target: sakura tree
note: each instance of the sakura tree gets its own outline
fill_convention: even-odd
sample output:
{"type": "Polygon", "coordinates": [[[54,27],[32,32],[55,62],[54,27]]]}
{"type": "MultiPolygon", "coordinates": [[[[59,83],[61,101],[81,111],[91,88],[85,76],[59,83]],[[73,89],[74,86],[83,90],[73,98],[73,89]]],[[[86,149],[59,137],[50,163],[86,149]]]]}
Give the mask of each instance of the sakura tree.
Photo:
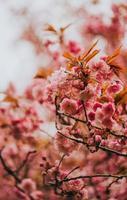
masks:
{"type": "MultiPolygon", "coordinates": [[[[42,42],[38,37],[31,26],[23,34],[22,39],[28,40],[34,45],[37,55],[42,53],[46,61],[45,68],[40,68],[35,75],[30,85],[29,84],[22,95],[18,95],[15,85],[11,84],[3,94],[0,106],[0,200],[76,200],[80,199],[85,200],[127,200],[127,95],[127,88],[126,84],[127,72],[126,65],[125,48],[121,49],[120,45],[126,35],[126,26],[123,25],[126,21],[126,13],[122,13],[123,9],[126,10],[126,4],[113,5],[113,16],[108,26],[101,20],[100,16],[92,17],[85,12],[82,13],[89,19],[87,25],[81,27],[79,35],[84,43],[81,44],[74,40],[67,40],[64,33],[72,26],[70,24],[57,30],[53,25],[47,25],[43,30],[54,36],[51,40],[47,39],[42,42]],[[99,40],[91,44],[90,40],[93,40],[97,35],[101,35],[106,43],[105,48],[101,50],[98,47],[99,40]],[[55,126],[50,133],[45,130],[45,121],[50,127],[51,121],[55,126]]],[[[97,4],[97,1],[92,2],[97,4]]]]}

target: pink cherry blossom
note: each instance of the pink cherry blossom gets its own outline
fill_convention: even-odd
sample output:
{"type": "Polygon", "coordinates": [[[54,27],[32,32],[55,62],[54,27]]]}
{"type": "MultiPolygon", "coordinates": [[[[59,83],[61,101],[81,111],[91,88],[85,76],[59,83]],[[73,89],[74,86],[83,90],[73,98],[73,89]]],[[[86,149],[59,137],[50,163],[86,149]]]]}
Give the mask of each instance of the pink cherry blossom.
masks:
{"type": "Polygon", "coordinates": [[[61,109],[64,113],[72,115],[76,113],[78,110],[78,105],[76,101],[72,99],[64,98],[60,104],[61,109]]]}

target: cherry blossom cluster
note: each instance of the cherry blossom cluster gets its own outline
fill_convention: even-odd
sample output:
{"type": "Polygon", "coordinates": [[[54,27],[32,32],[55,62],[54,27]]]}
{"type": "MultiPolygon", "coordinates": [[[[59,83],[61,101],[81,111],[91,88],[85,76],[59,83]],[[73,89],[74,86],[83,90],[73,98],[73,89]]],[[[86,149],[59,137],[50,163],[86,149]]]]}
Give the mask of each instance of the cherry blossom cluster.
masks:
{"type": "MultiPolygon", "coordinates": [[[[54,180],[49,180],[58,190],[61,195],[67,195],[67,199],[71,192],[72,198],[77,199],[77,194],[79,195],[84,186],[85,182],[82,187],[78,187],[78,193],[73,185],[74,189],[70,188],[71,180],[75,186],[75,181],[80,180],[76,183],[77,187],[85,178],[88,179],[97,178],[99,187],[103,186],[99,183],[103,181],[105,186],[97,198],[101,199],[103,193],[103,199],[108,199],[113,190],[109,191],[110,186],[109,179],[105,180],[105,178],[112,178],[114,172],[118,180],[126,177],[126,173],[120,177],[119,173],[118,163],[122,158],[126,164],[127,153],[126,148],[127,142],[126,124],[127,120],[126,113],[126,86],[120,77],[122,70],[116,60],[119,53],[119,49],[114,51],[111,56],[105,56],[100,58],[99,61],[94,61],[90,60],[99,52],[94,49],[96,42],[90,49],[78,57],[74,57],[70,54],[65,55],[68,60],[67,67],[64,67],[54,73],[49,80],[49,84],[47,88],[48,99],[50,103],[55,104],[56,114],[56,127],[57,131],[54,142],[55,148],[66,156],[71,156],[72,153],[76,151],[80,152],[80,147],[85,146],[84,155],[89,154],[99,153],[98,155],[107,157],[108,169],[103,169],[101,165],[99,171],[97,168],[98,173],[101,171],[102,175],[98,174],[95,169],[96,174],[87,176],[82,175],[75,177],[67,176],[65,172],[65,178],[61,178],[62,171],[60,171],[52,166],[45,164],[49,167],[46,171],[46,176],[50,177],[52,175],[48,176],[48,172],[52,170],[54,180]],[[110,168],[111,160],[115,159],[116,165],[110,168]],[[64,190],[64,182],[66,182],[68,190],[64,190]],[[58,177],[55,178],[54,173],[54,169],[56,174],[58,173],[58,177]],[[102,178],[100,181],[98,177],[102,178]]],[[[87,165],[79,172],[87,174],[87,165]]],[[[122,168],[126,171],[125,164],[122,168]]],[[[116,181],[110,183],[116,185],[116,181]]],[[[93,184],[97,183],[94,179],[93,184]]],[[[95,163],[91,164],[95,166],[95,163]]],[[[78,197],[83,198],[87,197],[78,197]]],[[[74,168],[74,170],[78,168],[74,168]]]]}

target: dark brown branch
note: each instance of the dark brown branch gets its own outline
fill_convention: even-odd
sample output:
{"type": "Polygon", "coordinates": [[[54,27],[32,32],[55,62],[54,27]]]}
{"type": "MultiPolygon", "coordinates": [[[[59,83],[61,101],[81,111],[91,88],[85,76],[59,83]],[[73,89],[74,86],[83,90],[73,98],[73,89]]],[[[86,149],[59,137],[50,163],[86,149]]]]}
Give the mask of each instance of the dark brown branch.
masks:
{"type": "Polygon", "coordinates": [[[61,158],[57,168],[58,168],[59,171],[60,166],[62,163],[66,155],[67,154],[63,154],[62,158],[61,158]]]}
{"type": "Polygon", "coordinates": [[[85,114],[86,122],[88,123],[89,122],[86,109],[83,101],[81,101],[82,103],[83,109],[85,114]]]}
{"type": "Polygon", "coordinates": [[[83,177],[83,175],[70,178],[68,178],[61,180],[61,185],[63,182],[67,182],[79,179],[84,179],[99,178],[119,178],[117,179],[127,178],[127,174],[121,175],[106,174],[96,174],[94,175],[84,175],[83,177]]]}
{"type": "Polygon", "coordinates": [[[127,154],[121,153],[119,152],[106,147],[99,145],[99,147],[98,145],[99,149],[104,150],[102,151],[109,152],[115,154],[119,156],[127,157],[127,154]]]}
{"type": "Polygon", "coordinates": [[[127,136],[123,135],[116,134],[114,131],[109,130],[102,128],[99,127],[91,124],[88,120],[87,113],[86,112],[85,105],[84,107],[83,105],[84,109],[86,120],[82,120],[73,116],[69,115],[64,113],[58,112],[58,114],[63,115],[70,118],[74,120],[88,125],[88,127],[91,126],[93,128],[104,131],[105,132],[107,132],[112,135],[118,138],[123,139],[127,139],[127,136]]]}
{"type": "MultiPolygon", "coordinates": [[[[115,154],[119,156],[127,157],[127,154],[124,154],[117,151],[111,149],[107,147],[101,146],[103,145],[99,145],[95,147],[98,147],[96,148],[103,150],[103,151],[115,154]]],[[[59,131],[57,132],[64,137],[69,139],[77,143],[83,144],[83,145],[87,146],[88,150],[90,146],[91,148],[91,145],[90,145],[84,141],[82,140],[76,139],[65,135],[59,131]]]]}
{"type": "Polygon", "coordinates": [[[118,177],[119,178],[115,178],[115,180],[114,180],[107,186],[106,191],[108,193],[110,193],[110,188],[113,184],[118,182],[119,179],[122,179],[118,177]]]}
{"type": "Polygon", "coordinates": [[[88,144],[86,143],[82,140],[76,139],[65,135],[59,131],[56,132],[58,133],[64,137],[73,141],[77,143],[83,144],[86,145],[88,144]]]}
{"type": "Polygon", "coordinates": [[[127,136],[123,135],[116,134],[115,132],[109,130],[108,133],[112,135],[121,139],[127,139],[127,136]]]}
{"type": "Polygon", "coordinates": [[[16,183],[20,183],[21,181],[21,180],[14,171],[9,168],[6,164],[2,155],[2,150],[0,150],[0,159],[3,166],[6,172],[7,170],[8,174],[12,176],[13,178],[14,176],[14,178],[16,182],[16,183]]]}
{"type": "Polygon", "coordinates": [[[35,154],[36,152],[36,150],[32,150],[34,151],[29,151],[26,156],[26,157],[16,171],[16,173],[19,173],[26,164],[27,163],[29,158],[31,154],[35,154]]]}
{"type": "MultiPolygon", "coordinates": [[[[2,155],[3,147],[0,151],[0,160],[5,170],[8,174],[14,178],[15,182],[15,187],[20,191],[29,197],[30,200],[34,200],[34,198],[30,195],[25,192],[25,190],[24,190],[17,184],[20,184],[22,181],[23,180],[19,178],[17,174],[17,170],[15,171],[14,171],[6,164],[4,159],[2,155]]],[[[23,163],[22,167],[20,168],[22,168],[27,161],[27,159],[29,156],[30,152],[31,153],[30,151],[28,155],[27,153],[27,156],[23,163]]]]}
{"type": "Polygon", "coordinates": [[[78,167],[80,166],[76,167],[69,172],[64,178],[65,179],[71,174],[75,171],[81,167],[78,167]]]}
{"type": "Polygon", "coordinates": [[[63,116],[69,117],[69,118],[82,123],[86,124],[87,121],[83,120],[80,119],[67,114],[59,112],[56,112],[60,115],[64,115],[63,116]]]}

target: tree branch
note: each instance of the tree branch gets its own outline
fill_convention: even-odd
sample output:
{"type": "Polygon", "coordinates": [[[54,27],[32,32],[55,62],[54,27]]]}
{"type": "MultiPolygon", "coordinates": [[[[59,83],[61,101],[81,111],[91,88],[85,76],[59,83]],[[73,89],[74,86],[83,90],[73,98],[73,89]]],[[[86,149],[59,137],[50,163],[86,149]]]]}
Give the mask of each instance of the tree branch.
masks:
{"type": "Polygon", "coordinates": [[[67,182],[80,179],[84,179],[99,178],[117,178],[118,179],[127,178],[127,174],[122,175],[118,175],[106,174],[97,174],[93,175],[85,175],[69,178],[64,179],[60,181],[62,185],[63,182],[67,182]]]}

